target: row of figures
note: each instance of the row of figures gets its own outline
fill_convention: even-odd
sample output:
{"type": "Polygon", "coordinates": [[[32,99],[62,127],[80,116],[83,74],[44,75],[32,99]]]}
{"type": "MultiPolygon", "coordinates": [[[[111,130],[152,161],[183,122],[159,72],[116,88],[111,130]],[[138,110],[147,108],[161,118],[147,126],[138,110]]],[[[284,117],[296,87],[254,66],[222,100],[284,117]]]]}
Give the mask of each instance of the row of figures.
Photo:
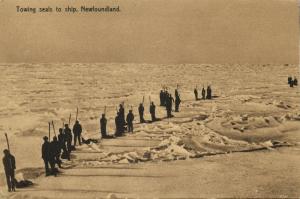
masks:
{"type": "MultiPolygon", "coordinates": [[[[110,138],[122,136],[124,136],[126,129],[128,133],[133,133],[133,122],[135,117],[134,116],[132,109],[130,109],[125,119],[125,112],[124,105],[120,103],[118,111],[117,109],[117,115],[115,118],[115,124],[116,128],[115,133],[114,135],[109,135],[107,131],[107,119],[105,114],[102,114],[101,118],[100,119],[100,129],[101,137],[105,139],[106,138],[110,138]]],[[[166,107],[167,117],[168,118],[170,118],[174,116],[170,113],[172,112],[173,102],[175,102],[175,112],[179,112],[179,106],[181,102],[180,96],[178,91],[176,88],[175,93],[175,101],[174,99],[171,94],[170,94],[165,90],[160,92],[161,106],[162,106],[166,107]]],[[[150,105],[149,110],[151,117],[151,121],[146,121],[144,118],[144,113],[145,109],[143,103],[140,103],[138,109],[140,123],[146,123],[153,122],[161,120],[160,119],[156,117],[156,107],[153,101],[150,100],[150,105]]]]}
{"type": "Polygon", "coordinates": [[[174,98],[171,96],[173,95],[166,90],[161,90],[160,93],[160,106],[164,106],[166,109],[167,114],[167,118],[169,118],[173,117],[172,112],[173,103],[175,103],[175,112],[179,112],[179,108],[181,101],[180,95],[177,88],[176,90],[175,88],[175,101],[174,98]]]}
{"type": "Polygon", "coordinates": [[[58,136],[54,136],[52,141],[50,142],[48,135],[43,137],[44,142],[42,146],[42,158],[44,162],[46,176],[52,175],[56,176],[58,172],[56,165],[60,168],[61,168],[61,162],[62,164],[61,158],[64,159],[70,160],[71,152],[76,149],[75,147],[78,140],[78,144],[81,145],[81,139],[82,127],[78,120],[76,120],[72,130],[70,129],[68,124],[64,124],[64,128],[60,128],[58,136]],[[73,134],[72,136],[72,132],[73,130],[73,134]],[[72,146],[72,142],[73,140],[73,144],[72,146]]]}
{"type": "Polygon", "coordinates": [[[298,81],[296,77],[294,77],[294,80],[290,75],[288,78],[288,83],[290,86],[291,87],[297,86],[298,85],[298,81]]]}
{"type": "MultiPolygon", "coordinates": [[[[212,99],[212,90],[210,85],[208,85],[206,91],[204,87],[203,87],[201,92],[202,98],[201,98],[203,100],[208,99],[212,99]]],[[[197,86],[194,90],[195,99],[196,101],[201,99],[200,98],[198,97],[198,93],[197,86]]]]}

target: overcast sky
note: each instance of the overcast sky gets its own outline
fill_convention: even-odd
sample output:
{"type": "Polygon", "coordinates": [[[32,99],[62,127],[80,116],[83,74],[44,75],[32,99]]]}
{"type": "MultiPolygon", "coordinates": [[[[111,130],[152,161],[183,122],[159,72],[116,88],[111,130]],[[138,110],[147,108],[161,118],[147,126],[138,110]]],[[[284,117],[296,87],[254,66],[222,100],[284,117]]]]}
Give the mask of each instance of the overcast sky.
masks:
{"type": "Polygon", "coordinates": [[[298,16],[297,1],[277,0],[134,0],[121,0],[117,1],[93,0],[4,0],[0,5],[0,62],[116,62],[159,63],[298,63],[298,16]],[[69,4],[76,6],[84,5],[92,6],[120,5],[121,13],[99,14],[24,14],[16,13],[16,5],[38,7],[42,6],[63,7],[69,4]]]}

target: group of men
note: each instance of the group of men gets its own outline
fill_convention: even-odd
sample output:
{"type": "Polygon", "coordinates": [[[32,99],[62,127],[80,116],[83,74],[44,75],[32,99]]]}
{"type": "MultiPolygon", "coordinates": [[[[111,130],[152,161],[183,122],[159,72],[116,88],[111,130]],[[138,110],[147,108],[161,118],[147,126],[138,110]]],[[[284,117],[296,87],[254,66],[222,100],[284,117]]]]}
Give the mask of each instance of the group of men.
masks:
{"type": "Polygon", "coordinates": [[[73,136],[72,134],[72,130],[70,129],[68,124],[64,124],[64,128],[60,128],[58,136],[54,136],[52,141],[50,142],[48,137],[46,136],[43,137],[44,142],[42,146],[42,158],[44,162],[46,176],[52,175],[56,176],[59,170],[55,167],[56,163],[60,169],[61,167],[61,162],[62,164],[61,158],[64,159],[70,160],[71,151],[76,149],[75,148],[78,139],[79,145],[81,145],[81,139],[82,127],[78,120],[77,119],[73,127],[73,136]],[[74,145],[72,145],[72,140],[74,137],[74,145]]]}
{"type": "Polygon", "coordinates": [[[160,106],[164,106],[166,109],[167,114],[167,118],[169,118],[173,117],[172,112],[173,102],[175,102],[175,112],[179,112],[179,106],[181,102],[180,96],[178,90],[179,89],[175,89],[175,101],[174,99],[170,93],[166,90],[161,90],[160,93],[160,106]]]}
{"type": "MultiPolygon", "coordinates": [[[[126,117],[126,120],[125,117],[125,112],[124,105],[120,103],[119,108],[117,111],[117,115],[115,118],[115,124],[116,128],[115,135],[116,137],[123,136],[125,132],[126,128],[127,130],[127,131],[132,133],[133,131],[133,126],[134,116],[131,109],[129,112],[126,117]]],[[[108,135],[108,134],[106,126],[107,126],[107,120],[105,116],[105,114],[102,114],[100,121],[100,127],[101,137],[105,139],[106,138],[111,138],[115,136],[108,135]]]]}
{"type": "MultiPolygon", "coordinates": [[[[123,136],[127,128],[127,132],[132,133],[133,131],[133,127],[134,115],[131,108],[128,113],[125,120],[125,114],[124,105],[120,103],[118,111],[117,109],[117,115],[115,118],[115,122],[116,130],[114,135],[108,135],[106,125],[107,127],[107,120],[104,113],[101,117],[100,120],[100,127],[101,137],[105,139],[106,138],[111,138],[116,137],[123,136]]],[[[165,106],[167,111],[167,117],[173,117],[172,113],[171,115],[172,110],[173,102],[175,102],[175,112],[179,112],[179,106],[181,102],[180,96],[178,91],[179,90],[175,89],[175,101],[171,94],[169,94],[167,90],[161,90],[160,95],[160,104],[161,106],[165,106]]],[[[150,105],[149,110],[151,117],[151,122],[155,122],[155,121],[159,120],[156,116],[156,107],[153,101],[152,102],[150,98],[150,105]]],[[[144,107],[144,103],[140,103],[138,108],[139,116],[140,123],[144,123],[148,122],[144,119],[144,113],[145,109],[144,107]]]]}
{"type": "Polygon", "coordinates": [[[296,77],[294,77],[294,80],[290,75],[288,78],[288,83],[290,86],[291,87],[297,86],[298,85],[298,81],[296,77]]]}
{"type": "MultiPolygon", "coordinates": [[[[212,90],[210,85],[208,85],[206,91],[203,85],[201,93],[202,97],[203,98],[201,98],[203,100],[208,99],[212,99],[212,90]]],[[[201,99],[197,96],[199,95],[198,94],[197,86],[194,90],[195,99],[196,101],[199,100],[201,99]]]]}

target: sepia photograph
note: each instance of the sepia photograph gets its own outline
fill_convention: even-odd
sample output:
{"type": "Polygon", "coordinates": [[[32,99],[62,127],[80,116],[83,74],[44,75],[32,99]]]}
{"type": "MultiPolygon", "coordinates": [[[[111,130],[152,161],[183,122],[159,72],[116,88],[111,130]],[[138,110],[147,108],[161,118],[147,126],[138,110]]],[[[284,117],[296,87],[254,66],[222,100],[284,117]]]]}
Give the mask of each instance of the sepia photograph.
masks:
{"type": "Polygon", "coordinates": [[[300,198],[300,92],[298,82],[299,76],[300,0],[106,0],[0,0],[0,149],[2,153],[0,168],[0,199],[96,199],[149,198],[300,198]]]}

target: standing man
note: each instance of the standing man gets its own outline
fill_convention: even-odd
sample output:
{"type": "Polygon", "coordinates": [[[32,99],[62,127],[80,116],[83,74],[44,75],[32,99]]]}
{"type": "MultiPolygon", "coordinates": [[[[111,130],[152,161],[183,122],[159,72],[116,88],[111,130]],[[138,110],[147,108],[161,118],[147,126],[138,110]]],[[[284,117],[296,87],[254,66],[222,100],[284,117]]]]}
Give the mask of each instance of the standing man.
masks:
{"type": "Polygon", "coordinates": [[[176,95],[175,102],[175,112],[179,112],[179,106],[181,102],[180,95],[178,95],[180,94],[176,95]]]}
{"type": "Polygon", "coordinates": [[[67,155],[66,141],[65,134],[63,132],[63,130],[64,129],[60,128],[59,129],[58,141],[63,152],[62,155],[62,159],[64,159],[68,156],[67,155]]]}
{"type": "Polygon", "coordinates": [[[100,120],[100,124],[101,136],[102,138],[106,138],[107,136],[106,128],[107,122],[107,118],[106,120],[105,114],[102,114],[102,116],[100,120]]]}
{"type": "Polygon", "coordinates": [[[80,146],[81,144],[81,139],[82,127],[79,122],[77,119],[73,127],[74,141],[74,148],[76,145],[77,139],[79,143],[80,146]]]}
{"type": "Polygon", "coordinates": [[[54,158],[54,166],[56,162],[56,164],[57,164],[60,169],[61,167],[61,162],[60,158],[61,152],[61,145],[56,136],[54,136],[52,141],[51,144],[51,152],[54,158]]]}
{"type": "Polygon", "coordinates": [[[120,104],[119,106],[119,110],[120,118],[123,122],[125,125],[125,110],[123,104],[120,104]]]}
{"type": "Polygon", "coordinates": [[[197,102],[198,98],[198,91],[196,86],[194,90],[195,99],[197,102]]]}
{"type": "Polygon", "coordinates": [[[203,85],[202,91],[201,95],[202,93],[202,99],[205,100],[205,96],[206,92],[204,87],[203,85]]]}
{"type": "Polygon", "coordinates": [[[130,111],[129,109],[129,113],[128,113],[126,118],[128,131],[129,132],[133,133],[133,124],[134,116],[131,109],[130,111]]]}
{"type": "Polygon", "coordinates": [[[144,107],[142,103],[140,103],[138,110],[140,119],[140,123],[145,123],[144,116],[144,107]]]}
{"type": "Polygon", "coordinates": [[[164,106],[164,93],[162,89],[160,92],[160,106],[164,106]]]}
{"type": "Polygon", "coordinates": [[[212,91],[210,85],[207,87],[207,94],[206,99],[212,99],[212,91]]]}
{"type": "Polygon", "coordinates": [[[4,169],[6,177],[8,189],[8,192],[15,191],[15,171],[16,167],[15,162],[15,157],[11,154],[10,153],[8,149],[6,149],[2,152],[4,153],[3,162],[4,169]]]}
{"type": "Polygon", "coordinates": [[[151,118],[152,122],[156,121],[155,111],[156,107],[155,108],[154,102],[151,102],[150,109],[151,118]]]}
{"type": "Polygon", "coordinates": [[[53,164],[54,162],[51,151],[51,146],[47,136],[44,136],[43,138],[44,142],[42,146],[42,159],[44,160],[45,168],[45,175],[48,176],[54,173],[54,164],[53,164]],[[51,170],[49,169],[49,165],[50,163],[51,170]]]}
{"type": "Polygon", "coordinates": [[[72,144],[72,135],[71,130],[68,125],[69,124],[65,124],[65,129],[64,129],[66,142],[67,150],[67,156],[68,160],[70,160],[70,156],[72,147],[71,142],[72,144]]]}

